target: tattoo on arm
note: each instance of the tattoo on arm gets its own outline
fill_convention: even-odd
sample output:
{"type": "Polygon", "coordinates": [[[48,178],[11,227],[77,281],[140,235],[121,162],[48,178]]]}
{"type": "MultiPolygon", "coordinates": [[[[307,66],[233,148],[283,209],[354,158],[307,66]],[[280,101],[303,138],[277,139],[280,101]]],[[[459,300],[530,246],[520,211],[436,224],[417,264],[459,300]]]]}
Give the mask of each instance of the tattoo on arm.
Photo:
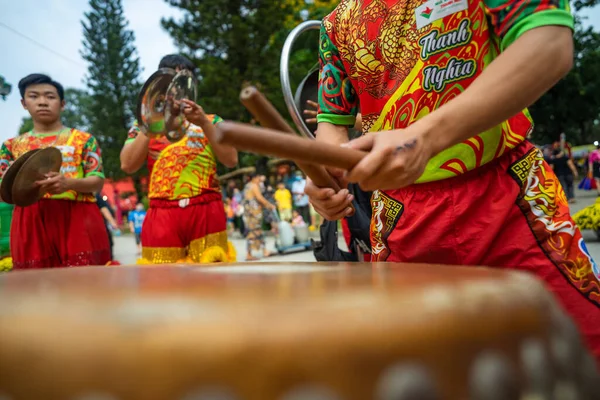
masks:
{"type": "Polygon", "coordinates": [[[417,141],[418,140],[414,139],[412,141],[402,144],[404,145],[397,146],[394,153],[396,154],[403,151],[407,150],[411,150],[415,148],[417,141]]]}

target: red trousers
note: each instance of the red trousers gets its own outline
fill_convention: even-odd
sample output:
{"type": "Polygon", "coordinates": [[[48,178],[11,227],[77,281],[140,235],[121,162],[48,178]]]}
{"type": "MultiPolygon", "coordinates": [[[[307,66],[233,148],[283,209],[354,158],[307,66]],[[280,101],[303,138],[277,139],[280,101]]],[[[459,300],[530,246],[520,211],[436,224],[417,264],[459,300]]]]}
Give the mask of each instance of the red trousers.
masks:
{"type": "Polygon", "coordinates": [[[105,223],[97,204],[93,203],[64,200],[42,199],[38,202],[28,207],[15,206],[12,220],[10,242],[14,269],[63,267],[93,265],[106,265],[111,259],[109,242],[107,237],[105,223]]]}
{"type": "Polygon", "coordinates": [[[193,198],[181,200],[164,200],[152,199],[142,229],[141,239],[143,259],[154,264],[183,262],[187,259],[197,263],[202,262],[205,251],[212,247],[220,247],[227,255],[228,249],[225,209],[220,193],[207,193],[193,198]]]}
{"type": "Polygon", "coordinates": [[[372,199],[373,215],[371,225],[371,238],[374,261],[390,261],[498,267],[527,271],[533,273],[543,280],[575,321],[596,358],[600,360],[600,271],[588,251],[579,230],[571,218],[565,194],[552,170],[535,147],[526,141],[499,159],[461,176],[443,181],[421,184],[398,190],[374,193],[372,199]]]}

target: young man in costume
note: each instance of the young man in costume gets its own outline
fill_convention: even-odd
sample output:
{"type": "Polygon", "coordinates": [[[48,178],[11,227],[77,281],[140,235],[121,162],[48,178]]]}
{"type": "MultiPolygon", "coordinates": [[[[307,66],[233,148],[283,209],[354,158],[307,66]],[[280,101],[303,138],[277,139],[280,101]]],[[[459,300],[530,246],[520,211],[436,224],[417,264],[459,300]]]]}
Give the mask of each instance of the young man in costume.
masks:
{"type": "MultiPolygon", "coordinates": [[[[334,11],[323,20],[320,43],[321,74],[317,139],[370,152],[351,172],[330,171],[345,182],[358,182],[363,190],[373,190],[371,236],[374,261],[394,261],[464,265],[482,265],[531,271],[543,279],[578,325],[589,346],[600,358],[600,273],[572,219],[563,189],[538,150],[526,140],[534,126],[526,108],[570,71],[573,61],[572,19],[567,1],[527,0],[506,1],[492,0],[393,1],[371,0],[356,1],[342,0],[334,11]],[[354,126],[356,113],[361,112],[364,136],[347,143],[348,126],[354,126]]],[[[348,215],[351,196],[344,190],[335,195],[331,189],[318,189],[310,181],[305,189],[317,211],[327,219],[338,219],[348,215]]]]}
{"type": "MultiPolygon", "coordinates": [[[[121,168],[128,173],[134,173],[147,161],[150,173],[149,196],[150,202],[141,235],[142,251],[142,260],[153,264],[170,263],[186,260],[195,262],[232,260],[233,251],[227,240],[226,217],[220,188],[216,174],[216,160],[231,168],[237,164],[237,152],[233,147],[217,144],[214,139],[215,125],[221,121],[221,117],[206,114],[200,106],[191,101],[184,100],[187,131],[186,136],[176,143],[171,143],[165,138],[151,139],[141,132],[136,121],[130,131],[121,155],[121,168]]],[[[196,68],[191,61],[180,55],[167,55],[161,61],[158,68],[170,68],[178,71],[186,69],[192,71],[196,68]]]]}
{"type": "Polygon", "coordinates": [[[30,74],[18,83],[22,105],[29,113],[33,121],[33,130],[4,142],[0,151],[0,178],[14,161],[29,151],[53,146],[61,150],[63,162],[59,173],[51,173],[43,180],[36,182],[45,194],[41,200],[28,207],[15,206],[11,229],[11,251],[14,269],[96,265],[106,265],[111,259],[110,249],[103,218],[95,202],[95,193],[102,189],[104,178],[100,149],[95,139],[91,134],[63,126],[60,117],[65,105],[63,87],[44,74],[30,74]]]}

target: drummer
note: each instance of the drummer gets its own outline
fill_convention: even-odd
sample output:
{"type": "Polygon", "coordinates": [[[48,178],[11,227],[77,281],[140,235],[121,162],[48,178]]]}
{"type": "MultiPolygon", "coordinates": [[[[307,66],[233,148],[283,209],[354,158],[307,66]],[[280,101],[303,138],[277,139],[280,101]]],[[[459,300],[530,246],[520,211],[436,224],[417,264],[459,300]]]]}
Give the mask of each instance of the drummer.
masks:
{"type": "MultiPolygon", "coordinates": [[[[433,1],[415,5],[370,7],[375,3],[344,0],[324,20],[321,31],[318,141],[342,144],[348,141],[348,127],[354,125],[356,113],[361,112],[363,132],[390,131],[349,141],[349,147],[370,151],[368,155],[344,177],[347,182],[358,182],[363,190],[375,190],[371,201],[373,210],[371,238],[374,261],[391,261],[493,266],[529,270],[544,279],[576,321],[591,348],[600,360],[600,273],[570,215],[565,195],[551,168],[527,138],[534,126],[526,108],[569,72],[573,61],[573,21],[567,1],[551,2],[536,0],[508,3],[496,1],[460,1],[441,5],[433,1]],[[364,44],[364,54],[355,58],[357,41],[364,44]]],[[[305,189],[316,209],[328,220],[348,216],[351,197],[344,194],[333,194],[332,189],[319,189],[309,181],[305,189]]]]}
{"type": "MultiPolygon", "coordinates": [[[[187,261],[200,262],[207,249],[222,254],[228,252],[226,217],[220,189],[216,174],[216,160],[228,167],[234,167],[238,161],[237,151],[233,147],[217,144],[213,140],[215,133],[214,125],[223,120],[216,115],[206,114],[202,107],[188,100],[184,112],[188,122],[186,137],[175,143],[169,142],[166,138],[152,139],[143,134],[135,120],[121,153],[121,169],[130,174],[136,172],[147,162],[150,173],[149,198],[150,203],[141,234],[142,254],[142,263],[160,264],[187,261]]],[[[159,68],[170,68],[178,71],[185,70],[194,71],[196,66],[188,59],[179,55],[167,55],[159,62],[159,68]]],[[[213,259],[220,259],[216,253],[213,259]]]]}
{"type": "Polygon", "coordinates": [[[22,79],[18,84],[23,106],[29,113],[33,121],[33,130],[4,142],[0,151],[0,177],[4,174],[11,163],[28,151],[54,146],[61,150],[63,162],[59,173],[49,173],[46,179],[38,182],[45,194],[41,200],[28,207],[15,206],[12,222],[10,243],[14,269],[59,267],[107,264],[111,258],[109,243],[106,233],[103,219],[95,202],[94,192],[100,191],[104,182],[104,176],[100,149],[95,138],[91,134],[63,126],[61,119],[61,112],[65,106],[63,85],[42,74],[31,74],[22,79]]]}

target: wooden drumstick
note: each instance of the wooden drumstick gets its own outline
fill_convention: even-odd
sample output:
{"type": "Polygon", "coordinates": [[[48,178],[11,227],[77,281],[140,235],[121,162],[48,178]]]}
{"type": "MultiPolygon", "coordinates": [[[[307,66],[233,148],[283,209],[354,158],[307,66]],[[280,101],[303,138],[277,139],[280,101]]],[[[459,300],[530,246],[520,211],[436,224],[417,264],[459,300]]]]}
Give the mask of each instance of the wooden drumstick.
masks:
{"type": "MultiPolygon", "coordinates": [[[[287,133],[296,136],[296,132],[294,130],[281,115],[268,99],[254,86],[249,86],[242,90],[240,94],[240,101],[248,110],[259,123],[263,127],[287,133]]],[[[333,188],[338,193],[341,189],[338,183],[321,165],[307,164],[300,162],[296,162],[297,166],[312,180],[315,185],[322,188],[325,187],[333,188]]]]}
{"type": "Polygon", "coordinates": [[[268,155],[287,158],[300,162],[308,164],[324,165],[348,170],[353,168],[367,153],[359,150],[344,148],[331,144],[318,142],[314,140],[286,134],[272,129],[260,128],[247,124],[224,121],[216,125],[216,142],[233,146],[241,150],[268,155]]]}
{"type": "Polygon", "coordinates": [[[240,94],[240,101],[259,123],[263,127],[297,135],[294,130],[281,115],[268,99],[254,86],[249,86],[242,90],[240,94]]]}

